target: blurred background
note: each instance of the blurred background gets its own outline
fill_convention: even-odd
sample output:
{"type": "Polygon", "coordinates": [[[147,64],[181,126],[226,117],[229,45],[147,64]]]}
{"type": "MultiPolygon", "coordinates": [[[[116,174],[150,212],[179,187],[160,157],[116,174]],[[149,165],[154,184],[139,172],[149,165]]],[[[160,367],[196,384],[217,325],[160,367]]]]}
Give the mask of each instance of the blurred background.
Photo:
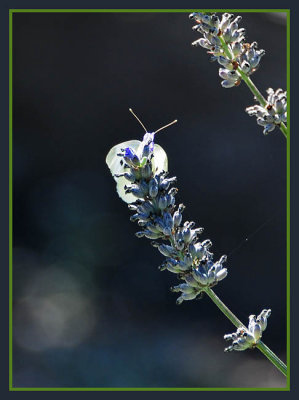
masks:
{"type": "MultiPolygon", "coordinates": [[[[264,307],[273,310],[262,340],[285,361],[286,339],[286,141],[279,129],[264,137],[260,127],[243,110],[255,102],[245,84],[233,89],[222,89],[218,72],[219,65],[210,63],[204,49],[191,47],[190,43],[200,37],[191,30],[192,24],[185,13],[19,13],[13,15],[13,112],[14,242],[13,263],[14,285],[14,325],[13,382],[16,387],[284,387],[285,379],[258,350],[225,354],[223,335],[235,331],[234,327],[207,297],[176,306],[176,295],[168,289],[177,282],[176,275],[157,270],[164,257],[150,246],[149,240],[135,238],[137,226],[129,221],[130,212],[117,195],[114,181],[105,163],[105,157],[111,147],[123,141],[142,138],[144,132],[127,109],[132,107],[150,132],[177,118],[179,123],[156,136],[157,141],[167,151],[170,173],[178,177],[177,201],[186,204],[184,218],[204,227],[203,239],[211,238],[216,259],[227,253],[229,276],[214,289],[221,299],[246,325],[250,314],[259,314],[264,307]]],[[[286,89],[286,19],[284,14],[258,13],[243,13],[242,27],[246,28],[248,42],[256,41],[267,52],[252,79],[264,95],[267,87],[286,89]]]]}

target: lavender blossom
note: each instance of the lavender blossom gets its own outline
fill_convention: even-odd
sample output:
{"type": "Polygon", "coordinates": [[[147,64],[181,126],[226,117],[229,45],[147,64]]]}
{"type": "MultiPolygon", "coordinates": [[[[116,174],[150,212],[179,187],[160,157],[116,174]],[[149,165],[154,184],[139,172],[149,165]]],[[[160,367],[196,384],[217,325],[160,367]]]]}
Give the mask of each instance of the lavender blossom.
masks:
{"type": "Polygon", "coordinates": [[[267,99],[267,104],[263,107],[260,105],[256,105],[246,108],[246,112],[251,116],[256,116],[257,120],[257,124],[264,127],[263,133],[266,135],[275,129],[275,127],[280,127],[281,123],[287,123],[287,93],[281,89],[277,89],[274,93],[274,91],[271,87],[267,91],[268,96],[267,99]]]}
{"type": "Polygon", "coordinates": [[[225,352],[234,351],[242,351],[248,348],[254,348],[259,342],[262,336],[263,331],[267,328],[267,320],[271,313],[271,309],[264,309],[257,318],[255,315],[249,316],[249,321],[248,328],[243,327],[239,327],[235,333],[224,335],[224,339],[233,341],[231,345],[224,350],[225,352]]]}
{"type": "Polygon", "coordinates": [[[241,16],[234,17],[234,14],[224,13],[220,19],[216,14],[209,15],[198,12],[194,12],[188,16],[198,24],[193,26],[193,30],[202,34],[203,38],[198,39],[191,44],[194,46],[200,46],[208,50],[208,53],[211,57],[211,61],[217,61],[223,68],[219,68],[219,75],[223,80],[221,83],[224,88],[229,88],[237,86],[242,82],[242,75],[240,71],[249,76],[257,70],[262,57],[266,52],[263,50],[258,50],[257,42],[253,42],[252,44],[246,43],[244,28],[239,28],[239,24],[242,18],[241,16]]]}
{"type": "Polygon", "coordinates": [[[125,193],[130,193],[136,197],[136,201],[128,205],[129,209],[134,212],[130,220],[138,223],[141,229],[135,234],[139,238],[145,237],[152,240],[151,244],[158,249],[161,254],[166,257],[165,262],[158,269],[167,270],[177,275],[182,283],[171,288],[172,291],[181,293],[177,300],[177,304],[181,304],[185,300],[192,300],[205,291],[206,288],[212,287],[225,278],[228,270],[222,266],[226,260],[226,256],[222,256],[217,262],[213,261],[213,255],[209,250],[212,244],[210,240],[199,241],[198,236],[203,232],[203,228],[195,227],[195,223],[188,221],[182,222],[182,214],[185,208],[184,204],[175,205],[175,197],[178,190],[173,185],[176,181],[176,177],[169,177],[167,172],[163,170],[158,172],[155,168],[154,134],[145,133],[143,140],[143,151],[138,155],[130,146],[123,149],[115,156],[120,158],[126,166],[127,173],[121,174],[114,174],[114,178],[123,177],[128,181],[124,187],[125,193]]]}

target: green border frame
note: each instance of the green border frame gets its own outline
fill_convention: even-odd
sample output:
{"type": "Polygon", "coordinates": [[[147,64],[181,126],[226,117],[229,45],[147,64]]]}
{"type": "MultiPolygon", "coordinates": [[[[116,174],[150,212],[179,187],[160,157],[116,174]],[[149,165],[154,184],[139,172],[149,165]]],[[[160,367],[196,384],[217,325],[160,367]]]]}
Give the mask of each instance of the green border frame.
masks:
{"type": "Polygon", "coordinates": [[[105,13],[120,12],[131,13],[164,12],[189,13],[195,11],[194,9],[9,9],[9,391],[290,391],[290,9],[201,9],[201,11],[210,12],[249,12],[253,13],[258,12],[285,12],[287,15],[287,41],[286,46],[287,68],[288,117],[287,158],[287,189],[286,193],[287,209],[287,223],[286,227],[287,247],[287,269],[286,273],[287,283],[286,316],[287,314],[287,363],[288,367],[287,376],[287,386],[284,388],[126,388],[56,388],[52,387],[46,388],[13,387],[13,318],[12,314],[13,294],[13,192],[12,188],[13,184],[13,154],[12,150],[13,138],[13,121],[12,119],[13,111],[13,35],[12,30],[14,13],[39,13],[44,12],[51,13],[93,13],[98,12],[105,13]]]}

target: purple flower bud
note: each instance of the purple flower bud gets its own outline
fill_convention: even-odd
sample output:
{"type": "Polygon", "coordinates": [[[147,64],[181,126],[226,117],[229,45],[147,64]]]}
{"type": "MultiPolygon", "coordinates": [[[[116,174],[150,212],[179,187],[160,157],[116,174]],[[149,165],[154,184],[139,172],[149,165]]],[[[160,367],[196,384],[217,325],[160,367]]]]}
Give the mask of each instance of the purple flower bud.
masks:
{"type": "Polygon", "coordinates": [[[154,178],[150,180],[149,185],[149,195],[153,198],[155,198],[157,196],[158,192],[158,182],[156,178],[154,178]]]}
{"type": "Polygon", "coordinates": [[[154,139],[155,133],[152,133],[146,132],[143,138],[142,144],[145,146],[149,146],[149,152],[152,153],[154,149],[154,139]]]}
{"type": "Polygon", "coordinates": [[[208,277],[203,268],[197,267],[199,268],[195,268],[192,270],[192,274],[195,280],[202,285],[205,286],[208,284],[208,277]]]}
{"type": "Polygon", "coordinates": [[[193,300],[199,293],[200,292],[184,293],[186,292],[182,293],[180,297],[177,299],[176,304],[179,305],[184,301],[189,300],[193,300]]]}
{"type": "Polygon", "coordinates": [[[226,268],[222,268],[219,272],[216,273],[216,280],[219,281],[223,280],[226,276],[227,276],[228,272],[226,268]]]}
{"type": "Polygon", "coordinates": [[[222,87],[227,88],[231,88],[236,86],[235,83],[235,81],[231,80],[225,80],[221,81],[221,83],[222,87]]]}

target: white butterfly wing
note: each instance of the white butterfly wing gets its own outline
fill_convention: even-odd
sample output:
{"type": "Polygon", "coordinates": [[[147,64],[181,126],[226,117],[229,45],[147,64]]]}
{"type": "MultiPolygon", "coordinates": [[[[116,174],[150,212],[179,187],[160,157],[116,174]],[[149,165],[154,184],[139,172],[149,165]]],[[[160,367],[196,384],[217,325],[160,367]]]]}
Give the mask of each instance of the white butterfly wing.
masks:
{"type": "Polygon", "coordinates": [[[114,178],[117,183],[117,191],[121,199],[127,203],[131,203],[136,201],[136,197],[130,193],[126,195],[125,191],[124,186],[130,183],[123,177],[116,178],[114,175],[119,174],[126,172],[126,170],[121,162],[122,158],[116,155],[121,152],[121,149],[125,149],[127,147],[131,147],[136,153],[139,146],[140,146],[141,142],[137,140],[130,140],[132,141],[127,141],[119,144],[111,148],[106,158],[106,162],[114,178]]]}
{"type": "Polygon", "coordinates": [[[124,148],[130,147],[134,149],[136,151],[138,148],[141,142],[137,140],[130,140],[132,141],[128,141],[118,144],[111,148],[106,157],[106,162],[116,182],[118,178],[114,177],[115,174],[119,174],[125,172],[125,170],[121,162],[121,157],[116,155],[120,153],[121,153],[121,149],[126,149],[124,148]]]}
{"type": "Polygon", "coordinates": [[[129,204],[135,202],[137,199],[133,194],[129,193],[125,193],[125,191],[124,186],[129,184],[128,180],[127,180],[123,177],[121,177],[117,179],[117,192],[120,198],[124,201],[129,204]]]}
{"type": "Polygon", "coordinates": [[[154,170],[156,174],[157,173],[161,172],[164,170],[166,173],[168,170],[168,162],[167,155],[163,148],[160,145],[156,144],[154,146],[153,171],[154,170]]]}

